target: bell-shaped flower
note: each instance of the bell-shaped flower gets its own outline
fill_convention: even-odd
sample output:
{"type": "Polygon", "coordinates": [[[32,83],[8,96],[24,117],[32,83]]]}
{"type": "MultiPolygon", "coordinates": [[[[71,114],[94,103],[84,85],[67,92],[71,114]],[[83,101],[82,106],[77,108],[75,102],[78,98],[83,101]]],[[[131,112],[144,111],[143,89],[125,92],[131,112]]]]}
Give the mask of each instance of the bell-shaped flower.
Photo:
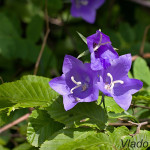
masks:
{"type": "Polygon", "coordinates": [[[136,93],[137,92],[142,88],[143,84],[140,80],[135,79],[131,79],[128,77],[128,73],[131,67],[132,59],[131,61],[131,56],[130,54],[126,54],[121,56],[117,59],[112,60],[111,65],[111,66],[106,69],[102,70],[100,74],[100,82],[98,82],[99,89],[106,95],[114,98],[114,99],[119,106],[125,110],[127,110],[129,107],[131,103],[132,98],[132,94],[136,93]]]}
{"type": "Polygon", "coordinates": [[[114,49],[111,44],[110,38],[99,30],[96,33],[88,37],[87,38],[87,43],[89,50],[91,54],[91,66],[92,70],[100,70],[105,69],[110,66],[110,61],[113,59],[115,59],[119,57],[117,52],[114,49]]]}
{"type": "Polygon", "coordinates": [[[86,21],[90,23],[94,23],[95,22],[96,14],[96,10],[106,1],[104,0],[71,0],[72,4],[71,11],[72,16],[75,17],[81,17],[86,21]]]}
{"type": "Polygon", "coordinates": [[[82,102],[89,102],[96,101],[98,98],[99,94],[99,90],[97,84],[98,77],[98,73],[95,71],[91,70],[90,64],[88,63],[83,64],[82,61],[79,60],[72,56],[68,55],[66,55],[64,59],[63,66],[63,70],[62,68],[63,73],[62,76],[52,79],[49,83],[50,87],[60,94],[63,95],[63,101],[64,107],[66,111],[74,107],[77,103],[82,102]]]}

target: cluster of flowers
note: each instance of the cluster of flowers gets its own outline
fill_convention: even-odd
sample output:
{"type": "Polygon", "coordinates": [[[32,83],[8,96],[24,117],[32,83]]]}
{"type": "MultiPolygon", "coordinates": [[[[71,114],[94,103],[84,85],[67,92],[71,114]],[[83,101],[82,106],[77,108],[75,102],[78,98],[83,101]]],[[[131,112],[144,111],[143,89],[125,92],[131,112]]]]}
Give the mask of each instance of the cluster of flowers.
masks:
{"type": "Polygon", "coordinates": [[[93,23],[95,22],[96,14],[96,10],[100,7],[102,6],[105,1],[106,0],[71,0],[72,5],[71,8],[71,13],[73,17],[80,17],[82,18],[89,23],[93,23]]]}
{"type": "Polygon", "coordinates": [[[88,37],[87,38],[87,43],[89,50],[91,54],[91,63],[83,63],[78,59],[72,56],[68,55],[65,56],[62,69],[63,73],[62,76],[52,79],[49,83],[50,87],[56,91],[63,96],[63,101],[64,107],[66,111],[74,107],[77,103],[82,102],[88,102],[97,101],[99,94],[99,89],[104,94],[108,96],[113,97],[117,104],[125,110],[129,108],[132,99],[132,95],[138,91],[142,88],[143,84],[140,80],[135,79],[131,79],[128,77],[128,73],[131,67],[132,60],[131,59],[131,54],[127,54],[120,56],[117,53],[114,49],[111,44],[110,38],[99,30],[96,33],[88,37]]]}

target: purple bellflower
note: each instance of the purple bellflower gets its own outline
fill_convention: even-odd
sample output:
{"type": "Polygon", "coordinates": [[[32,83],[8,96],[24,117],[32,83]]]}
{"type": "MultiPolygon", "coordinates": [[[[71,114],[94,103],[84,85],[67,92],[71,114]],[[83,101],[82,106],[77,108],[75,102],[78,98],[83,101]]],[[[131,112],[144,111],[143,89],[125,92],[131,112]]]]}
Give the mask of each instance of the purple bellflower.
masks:
{"type": "Polygon", "coordinates": [[[111,66],[106,69],[100,71],[100,82],[98,82],[99,89],[106,95],[114,98],[114,99],[119,106],[125,110],[127,110],[129,107],[131,103],[132,98],[132,94],[136,93],[137,92],[142,88],[143,84],[140,80],[135,79],[131,79],[128,77],[128,73],[131,67],[132,59],[131,61],[131,56],[130,54],[126,54],[121,56],[117,59],[112,60],[111,65],[111,66]]]}
{"type": "Polygon", "coordinates": [[[66,55],[64,59],[63,66],[63,70],[62,68],[63,73],[62,76],[52,79],[49,83],[50,87],[60,94],[63,95],[63,101],[64,107],[66,111],[74,107],[77,103],[82,102],[89,102],[96,101],[98,98],[99,94],[99,90],[97,85],[98,75],[96,71],[91,70],[90,64],[88,63],[83,64],[81,61],[72,56],[68,55],[66,55]]]}
{"type": "Polygon", "coordinates": [[[75,17],[81,17],[86,21],[90,23],[94,23],[96,16],[96,10],[106,1],[104,0],[71,0],[72,4],[71,11],[72,16],[75,17]]]}
{"type": "Polygon", "coordinates": [[[110,38],[99,30],[96,30],[98,31],[94,34],[88,37],[87,38],[87,43],[89,50],[91,54],[91,66],[92,70],[100,70],[105,69],[111,65],[110,62],[113,59],[115,59],[119,57],[117,53],[113,48],[111,44],[110,38]]]}

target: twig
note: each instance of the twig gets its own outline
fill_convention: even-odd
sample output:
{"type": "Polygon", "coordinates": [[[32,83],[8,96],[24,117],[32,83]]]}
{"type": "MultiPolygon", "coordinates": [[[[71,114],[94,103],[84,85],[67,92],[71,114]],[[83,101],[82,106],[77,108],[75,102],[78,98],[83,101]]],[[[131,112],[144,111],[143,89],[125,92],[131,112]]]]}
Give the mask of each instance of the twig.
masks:
{"type": "Polygon", "coordinates": [[[0,79],[3,85],[4,82],[3,79],[0,75],[0,79]]]}
{"type": "Polygon", "coordinates": [[[135,134],[131,134],[131,136],[135,136],[135,135],[140,133],[140,130],[141,126],[146,125],[148,124],[147,120],[146,122],[139,123],[135,123],[131,121],[127,121],[130,123],[134,125],[137,125],[138,126],[135,134]]]}
{"type": "MultiPolygon", "coordinates": [[[[150,28],[150,25],[148,25],[145,29],[142,42],[140,50],[140,55],[143,56],[144,52],[144,47],[146,39],[147,34],[150,28]]],[[[149,3],[150,3],[150,2],[149,1],[149,3]]]]}
{"type": "Polygon", "coordinates": [[[150,109],[150,107],[138,105],[136,105],[130,104],[134,107],[138,107],[146,109],[150,109]]]}
{"type": "Polygon", "coordinates": [[[7,125],[1,128],[0,129],[0,133],[1,133],[7,130],[13,126],[25,120],[27,120],[30,114],[31,113],[27,113],[27,114],[14,121],[7,125]]]}
{"type": "MultiPolygon", "coordinates": [[[[150,53],[146,53],[141,56],[146,59],[149,58],[150,58],[150,53]]],[[[132,61],[135,61],[139,56],[140,55],[136,55],[132,56],[132,61]]]]}
{"type": "Polygon", "coordinates": [[[150,7],[150,1],[146,0],[132,0],[130,1],[135,2],[144,6],[149,7],[150,7]]]}
{"type": "Polygon", "coordinates": [[[132,61],[135,61],[139,56],[138,55],[134,55],[133,57],[132,55],[132,61]]]}
{"type": "Polygon", "coordinates": [[[47,41],[48,36],[50,32],[49,23],[49,18],[47,8],[47,0],[44,2],[46,3],[45,6],[45,12],[46,26],[46,34],[45,34],[41,49],[38,57],[35,65],[34,74],[35,76],[37,73],[38,69],[41,58],[44,51],[45,46],[47,41]]]}
{"type": "Polygon", "coordinates": [[[110,126],[134,126],[130,123],[125,123],[119,122],[121,123],[109,123],[110,126]]]}

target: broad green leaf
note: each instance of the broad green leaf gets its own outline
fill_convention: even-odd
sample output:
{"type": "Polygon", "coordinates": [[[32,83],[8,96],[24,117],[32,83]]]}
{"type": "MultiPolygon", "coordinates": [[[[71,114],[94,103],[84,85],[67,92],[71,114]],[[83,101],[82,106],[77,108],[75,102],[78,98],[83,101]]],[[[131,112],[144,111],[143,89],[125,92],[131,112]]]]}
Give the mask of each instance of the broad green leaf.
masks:
{"type": "Polygon", "coordinates": [[[135,61],[133,66],[134,78],[139,79],[143,81],[147,84],[150,85],[150,70],[146,63],[146,61],[142,58],[138,57],[135,61]]]}
{"type": "Polygon", "coordinates": [[[110,140],[108,136],[106,134],[102,133],[97,133],[99,134],[90,134],[89,136],[89,133],[86,137],[82,138],[78,138],[73,140],[74,141],[69,141],[66,143],[65,143],[59,147],[58,146],[58,150],[79,150],[77,149],[84,150],[88,150],[93,147],[97,148],[101,146],[102,145],[108,145],[109,147],[112,146],[110,142],[110,140]]]}
{"type": "Polygon", "coordinates": [[[86,103],[78,103],[75,107],[68,111],[65,111],[63,105],[62,101],[63,101],[61,96],[56,100],[54,102],[51,106],[47,108],[48,113],[50,114],[53,119],[66,125],[67,126],[71,127],[73,126],[77,127],[82,126],[86,126],[95,127],[99,129],[104,129],[107,121],[107,115],[105,111],[99,106],[94,102],[86,103]]]}
{"type": "Polygon", "coordinates": [[[27,38],[34,42],[37,42],[39,40],[42,33],[43,26],[44,20],[39,16],[37,15],[33,17],[31,21],[28,25],[27,28],[27,38]]]}
{"type": "Polygon", "coordinates": [[[91,135],[95,135],[96,133],[95,131],[91,131],[87,129],[83,129],[77,128],[79,129],[63,129],[56,133],[45,142],[42,144],[40,150],[58,150],[60,146],[64,144],[75,140],[75,141],[79,139],[84,139],[88,136],[91,135]]]}
{"type": "Polygon", "coordinates": [[[142,130],[140,130],[140,133],[135,135],[135,136],[132,137],[130,136],[123,137],[125,138],[123,139],[122,140],[123,145],[125,145],[125,142],[129,150],[134,150],[132,149],[137,150],[147,150],[148,147],[150,147],[150,131],[142,130]]]}
{"type": "Polygon", "coordinates": [[[138,122],[136,118],[137,117],[135,117],[126,111],[125,111],[121,113],[119,113],[109,112],[108,114],[109,118],[130,118],[130,120],[138,122]]]}
{"type": "Polygon", "coordinates": [[[87,44],[86,36],[85,38],[81,33],[77,32],[81,39],[87,44]]]}
{"type": "Polygon", "coordinates": [[[55,121],[51,118],[50,119],[49,113],[48,115],[46,111],[38,110],[34,110],[31,115],[29,119],[29,121],[27,131],[27,139],[30,144],[36,147],[38,147],[46,140],[50,137],[56,132],[61,129],[62,129],[63,125],[63,124],[60,123],[55,121]]]}
{"type": "Polygon", "coordinates": [[[128,150],[132,149],[139,150],[146,150],[150,144],[150,132],[148,131],[140,131],[140,134],[138,134],[134,136],[133,137],[128,134],[130,134],[128,128],[127,128],[124,126],[123,126],[115,129],[113,133],[103,134],[105,133],[100,133],[88,135],[86,138],[82,138],[75,139],[66,143],[65,143],[59,147],[58,146],[58,150],[65,150],[63,149],[72,150],[79,150],[77,149],[84,150],[105,150],[128,150]],[[143,141],[141,148],[140,146],[140,142],[142,142],[143,141]],[[135,143],[135,146],[132,144],[135,143]],[[144,142],[144,146],[143,144],[144,142]]]}
{"type": "Polygon", "coordinates": [[[63,149],[72,150],[79,150],[77,149],[83,150],[87,150],[92,149],[94,150],[94,148],[100,150],[102,146],[104,150],[120,150],[122,147],[121,142],[121,138],[122,140],[123,136],[127,136],[129,135],[129,131],[126,127],[122,126],[124,127],[120,127],[116,129],[115,129],[113,133],[106,134],[102,133],[93,134],[89,135],[86,136],[88,137],[75,139],[72,141],[68,142],[64,144],[59,147],[58,146],[58,150],[65,150],[63,149]]]}
{"type": "Polygon", "coordinates": [[[5,109],[9,107],[15,108],[13,109],[20,107],[36,107],[38,106],[43,107],[47,106],[53,102],[53,100],[57,98],[58,96],[58,94],[50,88],[49,84],[47,83],[51,80],[50,79],[43,77],[41,77],[29,75],[30,76],[25,77],[21,80],[15,81],[16,82],[5,83],[1,85],[0,86],[0,101],[1,105],[0,106],[0,110],[5,109]]]}
{"type": "MultiPolygon", "coordinates": [[[[111,112],[120,113],[124,111],[115,101],[112,97],[105,96],[104,98],[105,100],[105,106],[107,110],[107,112],[111,112]]],[[[99,96],[98,101],[99,104],[101,101],[102,96],[99,96]]],[[[102,105],[103,107],[103,104],[102,105]]]]}
{"type": "Polygon", "coordinates": [[[111,141],[112,144],[113,142],[114,147],[118,148],[122,148],[122,144],[121,146],[122,142],[121,144],[121,139],[125,137],[123,136],[128,136],[129,134],[129,129],[127,127],[123,126],[121,127],[115,128],[114,132],[112,133],[110,132],[108,133],[110,137],[111,141]]]}
{"type": "Polygon", "coordinates": [[[22,144],[21,144],[13,149],[14,150],[37,150],[37,148],[33,147],[29,144],[28,143],[24,143],[22,144]]]}

